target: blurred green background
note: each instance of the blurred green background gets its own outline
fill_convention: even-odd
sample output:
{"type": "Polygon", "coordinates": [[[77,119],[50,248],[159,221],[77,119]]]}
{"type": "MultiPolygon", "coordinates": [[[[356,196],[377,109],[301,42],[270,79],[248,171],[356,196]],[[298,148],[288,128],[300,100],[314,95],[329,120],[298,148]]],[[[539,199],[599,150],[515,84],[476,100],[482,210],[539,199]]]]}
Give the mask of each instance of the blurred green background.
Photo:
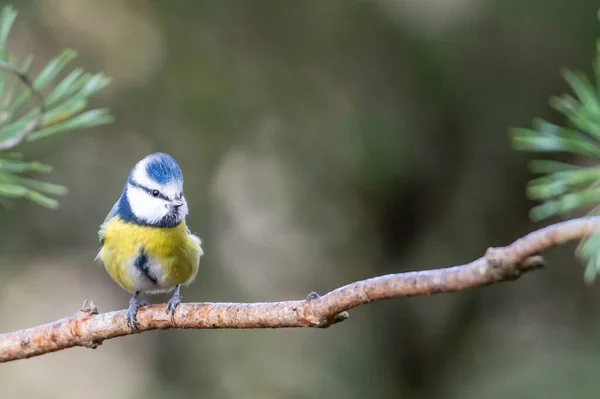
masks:
{"type": "MultiPolygon", "coordinates": [[[[8,42],[11,52],[36,55],[35,72],[63,48],[75,48],[81,56],[73,63],[114,78],[110,88],[94,99],[93,106],[110,106],[118,121],[112,125],[66,134],[22,147],[28,157],[56,166],[53,174],[42,178],[71,188],[56,212],[22,200],[13,209],[0,209],[0,331],[10,331],[48,322],[75,313],[86,298],[95,300],[101,312],[125,308],[129,298],[93,260],[98,250],[97,228],[120,194],[130,168],[151,151],[173,154],[183,169],[190,212],[188,224],[204,241],[205,254],[197,282],[182,292],[185,301],[264,301],[302,298],[312,290],[322,293],[351,281],[387,273],[450,266],[478,258],[488,246],[504,245],[536,227],[526,216],[533,203],[525,199],[528,154],[512,151],[507,131],[510,126],[529,126],[535,115],[562,122],[548,107],[548,96],[568,90],[559,73],[562,66],[590,72],[599,30],[598,0],[329,0],[279,1],[21,0],[10,2],[20,11],[8,42]]],[[[421,398],[596,398],[600,389],[600,291],[583,283],[583,265],[573,257],[573,245],[548,253],[548,270],[527,275],[517,282],[461,293],[374,303],[352,311],[350,320],[326,330],[202,331],[160,331],[110,340],[95,350],[76,348],[0,367],[0,396],[4,398],[421,398]]]]}

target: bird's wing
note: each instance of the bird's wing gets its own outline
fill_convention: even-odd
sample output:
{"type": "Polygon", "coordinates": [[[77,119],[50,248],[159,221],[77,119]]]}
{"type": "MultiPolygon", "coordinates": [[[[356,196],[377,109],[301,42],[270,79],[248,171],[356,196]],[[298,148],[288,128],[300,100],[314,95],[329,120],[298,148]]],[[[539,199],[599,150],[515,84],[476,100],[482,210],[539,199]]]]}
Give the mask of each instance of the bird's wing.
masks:
{"type": "Polygon", "coordinates": [[[106,224],[118,213],[118,207],[119,201],[117,201],[113,206],[112,208],[101,225],[98,233],[100,242],[102,245],[104,241],[105,229],[106,224]]]}

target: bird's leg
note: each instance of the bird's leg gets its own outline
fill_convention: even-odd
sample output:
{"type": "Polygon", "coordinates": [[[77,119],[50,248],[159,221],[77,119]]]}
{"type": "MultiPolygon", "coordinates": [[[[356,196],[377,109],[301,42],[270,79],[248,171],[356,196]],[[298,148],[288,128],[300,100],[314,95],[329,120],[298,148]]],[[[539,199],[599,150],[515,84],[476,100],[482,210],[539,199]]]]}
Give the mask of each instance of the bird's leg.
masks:
{"type": "Polygon", "coordinates": [[[148,302],[144,301],[138,301],[137,296],[141,293],[137,290],[130,300],[127,315],[127,324],[130,328],[136,332],[139,332],[139,325],[136,319],[136,316],[138,308],[144,306],[148,306],[148,302]]]}
{"type": "Polygon", "coordinates": [[[167,304],[167,311],[170,315],[173,319],[176,308],[181,302],[182,300],[180,292],[181,285],[177,285],[173,294],[167,304]]]}

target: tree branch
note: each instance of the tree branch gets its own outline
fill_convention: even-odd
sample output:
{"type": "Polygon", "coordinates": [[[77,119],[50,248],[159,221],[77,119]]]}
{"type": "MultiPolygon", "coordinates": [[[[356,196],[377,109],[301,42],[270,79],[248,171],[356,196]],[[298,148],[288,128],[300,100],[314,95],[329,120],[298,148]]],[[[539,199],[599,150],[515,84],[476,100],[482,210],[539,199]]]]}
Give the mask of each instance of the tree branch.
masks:
{"type": "MultiPolygon", "coordinates": [[[[506,281],[516,280],[524,273],[544,267],[544,262],[539,253],[570,241],[584,239],[600,229],[600,217],[589,217],[558,223],[538,230],[523,237],[506,247],[488,249],[484,256],[468,264],[446,268],[385,275],[352,283],[334,290],[322,296],[312,293],[304,300],[260,303],[183,303],[178,306],[173,319],[167,315],[164,304],[154,305],[138,309],[139,332],[161,329],[183,328],[188,329],[236,329],[310,327],[326,328],[349,317],[347,311],[362,304],[385,299],[455,292],[506,281]]],[[[126,310],[99,314],[93,302],[86,301],[82,309],[73,316],[40,326],[0,335],[0,362],[28,358],[77,346],[95,348],[107,339],[134,334],[126,323],[126,310]]]]}

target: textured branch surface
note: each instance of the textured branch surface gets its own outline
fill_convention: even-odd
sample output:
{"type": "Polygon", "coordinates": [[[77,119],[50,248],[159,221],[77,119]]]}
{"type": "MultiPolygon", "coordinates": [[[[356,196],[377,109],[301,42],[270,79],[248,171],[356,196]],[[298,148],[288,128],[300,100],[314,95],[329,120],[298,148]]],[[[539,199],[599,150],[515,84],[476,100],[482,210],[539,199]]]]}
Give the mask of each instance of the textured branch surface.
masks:
{"type": "MultiPolygon", "coordinates": [[[[589,236],[600,229],[600,217],[590,217],[567,221],[549,226],[524,236],[507,247],[489,248],[484,256],[468,264],[446,268],[386,275],[355,282],[336,289],[322,296],[312,293],[304,300],[261,303],[183,303],[177,307],[173,320],[167,315],[164,304],[140,308],[137,316],[140,332],[161,329],[183,328],[190,329],[246,329],[255,328],[328,327],[347,318],[347,311],[362,304],[384,299],[454,292],[516,279],[526,272],[544,267],[543,259],[537,254],[571,240],[579,240],[589,236]]],[[[82,309],[73,316],[44,325],[0,335],[0,362],[28,358],[76,346],[95,348],[107,339],[134,334],[126,324],[126,310],[99,314],[94,304],[87,300],[82,309]]]]}

